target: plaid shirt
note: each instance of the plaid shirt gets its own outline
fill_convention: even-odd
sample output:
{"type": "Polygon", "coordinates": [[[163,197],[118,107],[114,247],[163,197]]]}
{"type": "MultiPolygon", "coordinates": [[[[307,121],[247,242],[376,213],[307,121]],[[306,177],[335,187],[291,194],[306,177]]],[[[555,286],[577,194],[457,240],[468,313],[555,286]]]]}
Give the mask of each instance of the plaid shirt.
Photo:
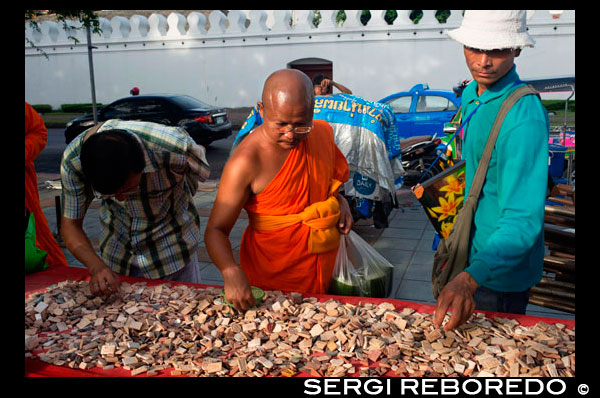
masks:
{"type": "MultiPolygon", "coordinates": [[[[154,279],[169,275],[185,267],[195,252],[201,239],[199,216],[192,200],[200,181],[206,181],[210,172],[203,147],[197,145],[183,129],[147,122],[113,120],[104,123],[97,133],[114,128],[127,130],[137,137],[144,150],[145,165],[138,192],[130,196],[122,202],[112,199],[102,200],[99,211],[101,227],[100,250],[103,259],[114,271],[129,276],[132,266],[138,267],[144,277],[154,279]]],[[[95,196],[92,189],[86,182],[81,168],[80,155],[86,131],[73,140],[64,151],[61,166],[62,198],[62,214],[71,219],[82,219],[95,196]]]]}

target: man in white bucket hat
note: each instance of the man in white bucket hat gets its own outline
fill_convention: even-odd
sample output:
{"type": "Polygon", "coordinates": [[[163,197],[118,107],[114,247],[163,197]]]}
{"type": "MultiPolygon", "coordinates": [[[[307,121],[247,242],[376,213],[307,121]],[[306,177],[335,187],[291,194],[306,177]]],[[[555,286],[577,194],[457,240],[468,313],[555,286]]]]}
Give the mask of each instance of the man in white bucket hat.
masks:
{"type": "MultiPolygon", "coordinates": [[[[440,327],[448,308],[453,312],[445,327],[447,331],[467,321],[475,309],[499,312],[524,314],[529,298],[529,289],[539,283],[542,275],[544,251],[544,211],[548,172],[548,145],[549,123],[547,113],[537,95],[525,95],[513,106],[504,120],[497,139],[473,220],[467,267],[446,285],[438,297],[433,325],[440,327]]],[[[525,84],[519,79],[514,61],[524,47],[533,47],[534,41],[527,32],[525,10],[466,10],[460,28],[448,32],[448,36],[463,45],[466,62],[474,80],[462,92],[462,121],[468,120],[463,127],[463,158],[466,162],[465,195],[466,199],[493,123],[504,100],[516,89],[525,84]]]]}

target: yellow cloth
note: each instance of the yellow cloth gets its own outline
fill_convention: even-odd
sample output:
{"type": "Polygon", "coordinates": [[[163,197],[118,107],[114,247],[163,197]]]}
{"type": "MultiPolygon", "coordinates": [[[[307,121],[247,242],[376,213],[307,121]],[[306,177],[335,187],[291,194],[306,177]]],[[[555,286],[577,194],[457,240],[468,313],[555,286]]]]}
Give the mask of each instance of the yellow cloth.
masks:
{"type": "Polygon", "coordinates": [[[322,242],[330,243],[330,237],[325,236],[315,239],[313,235],[328,234],[316,228],[328,223],[334,225],[338,218],[333,199],[329,199],[337,188],[333,180],[345,182],[349,177],[349,170],[347,161],[335,143],[331,126],[326,121],[314,120],[314,127],[308,136],[295,148],[291,150],[285,162],[277,174],[261,193],[251,197],[244,207],[250,219],[254,219],[244,231],[240,248],[240,265],[248,278],[250,284],[266,290],[276,290],[323,294],[327,292],[335,263],[340,238],[331,240],[332,250],[319,253],[309,253],[309,240],[316,240],[319,247],[322,242]],[[255,226],[266,228],[275,228],[273,222],[278,227],[291,220],[295,223],[286,227],[267,230],[258,230],[255,226]],[[296,217],[289,219],[278,217],[292,215],[302,214],[300,223],[296,217]],[[327,202],[313,207],[310,206],[320,202],[327,202]],[[315,229],[322,232],[312,233],[315,229]]]}
{"type": "Polygon", "coordinates": [[[343,182],[333,179],[328,198],[324,201],[317,202],[305,208],[301,213],[286,215],[262,215],[254,213],[249,213],[249,223],[254,229],[264,231],[269,231],[288,227],[297,223],[301,223],[308,226],[310,229],[308,240],[308,249],[309,253],[321,253],[336,249],[339,243],[340,236],[337,228],[337,224],[340,214],[339,202],[334,195],[343,182]]]}

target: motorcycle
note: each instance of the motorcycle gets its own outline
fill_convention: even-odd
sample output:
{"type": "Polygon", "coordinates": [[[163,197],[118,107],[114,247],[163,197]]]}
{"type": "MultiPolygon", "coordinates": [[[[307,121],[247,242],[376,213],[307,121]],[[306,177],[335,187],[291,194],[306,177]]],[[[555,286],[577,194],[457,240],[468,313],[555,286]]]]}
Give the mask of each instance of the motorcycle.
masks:
{"type": "Polygon", "coordinates": [[[407,139],[400,140],[401,154],[402,165],[406,173],[404,176],[404,182],[407,186],[411,187],[438,174],[452,165],[452,161],[444,149],[446,147],[440,138],[437,138],[437,134],[432,135],[411,137],[407,139]]]}

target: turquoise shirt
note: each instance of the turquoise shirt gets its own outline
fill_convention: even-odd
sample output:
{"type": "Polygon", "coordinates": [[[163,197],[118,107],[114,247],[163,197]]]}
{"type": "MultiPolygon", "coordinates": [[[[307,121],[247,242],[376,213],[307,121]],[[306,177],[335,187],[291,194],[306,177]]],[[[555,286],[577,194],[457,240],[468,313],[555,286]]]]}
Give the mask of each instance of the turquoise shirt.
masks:
{"type": "MultiPolygon", "coordinates": [[[[473,222],[468,266],[465,270],[475,279],[479,286],[503,292],[519,292],[536,285],[542,278],[544,251],[544,213],[548,171],[548,149],[549,121],[546,111],[537,95],[528,95],[519,100],[505,118],[494,149],[473,222]]],[[[479,96],[477,94],[477,82],[473,81],[464,90],[462,96],[463,114],[467,115],[480,103],[482,104],[463,129],[463,158],[466,162],[465,184],[465,194],[468,193],[493,123],[504,99],[521,84],[513,85],[519,78],[514,65],[509,72],[479,96]]]]}

